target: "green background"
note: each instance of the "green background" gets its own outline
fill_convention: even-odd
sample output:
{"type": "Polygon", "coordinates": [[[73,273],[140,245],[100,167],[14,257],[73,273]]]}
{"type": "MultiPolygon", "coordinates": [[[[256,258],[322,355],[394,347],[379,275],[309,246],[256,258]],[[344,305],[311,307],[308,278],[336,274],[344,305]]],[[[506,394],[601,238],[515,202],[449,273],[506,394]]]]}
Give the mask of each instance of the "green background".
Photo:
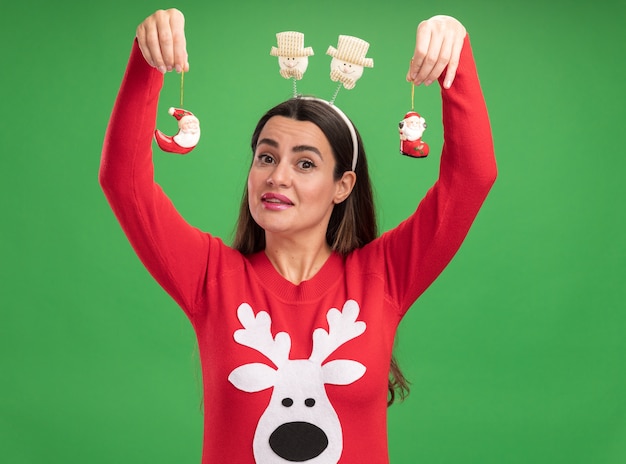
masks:
{"type": "MultiPolygon", "coordinates": [[[[338,34],[358,35],[371,43],[368,55],[376,61],[352,91],[340,91],[337,101],[362,131],[369,157],[382,230],[392,227],[409,214],[436,177],[442,137],[439,90],[433,86],[416,90],[416,107],[430,123],[424,137],[433,153],[424,161],[398,156],[397,122],[410,107],[410,87],[404,80],[418,22],[440,12],[458,17],[469,30],[491,118],[500,176],[458,256],[409,313],[399,332],[397,353],[413,388],[409,399],[388,411],[391,463],[626,463],[625,211],[625,161],[623,145],[626,98],[626,6],[624,1],[498,1],[364,2],[331,0],[291,1],[189,2],[176,4],[186,15],[191,72],[185,75],[185,106],[199,115],[204,133],[199,147],[187,157],[156,154],[157,177],[188,221],[230,241],[249,156],[248,138],[264,109],[290,96],[291,82],[280,77],[276,60],[268,54],[278,31],[299,29],[316,52],[298,90],[329,98],[336,87],[328,78],[327,45],[335,45],[338,34]]],[[[0,232],[0,461],[10,463],[198,463],[201,451],[202,418],[199,374],[193,332],[183,313],[152,280],[129,247],[100,190],[96,177],[104,132],[128,56],[136,25],[156,8],[173,6],[154,1],[58,2],[24,0],[2,8],[0,34],[2,46],[2,150],[0,174],[2,225],[0,232]]],[[[171,134],[176,126],[166,109],[179,103],[179,75],[166,76],[158,127],[171,134]]]]}

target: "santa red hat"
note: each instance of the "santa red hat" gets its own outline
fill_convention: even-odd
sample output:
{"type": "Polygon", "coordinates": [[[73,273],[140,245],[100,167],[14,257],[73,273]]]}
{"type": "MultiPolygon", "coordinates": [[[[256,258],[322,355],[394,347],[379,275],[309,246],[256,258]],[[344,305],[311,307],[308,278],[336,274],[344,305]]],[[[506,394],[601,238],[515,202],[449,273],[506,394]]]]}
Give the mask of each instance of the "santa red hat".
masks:
{"type": "Polygon", "coordinates": [[[173,116],[178,120],[180,121],[183,117],[188,116],[193,116],[193,113],[183,109],[171,107],[170,109],[169,107],[168,113],[173,116]]]}
{"type": "Polygon", "coordinates": [[[411,117],[416,117],[421,118],[421,117],[418,112],[412,111],[408,111],[410,112],[407,112],[403,119],[407,119],[411,117]]]}

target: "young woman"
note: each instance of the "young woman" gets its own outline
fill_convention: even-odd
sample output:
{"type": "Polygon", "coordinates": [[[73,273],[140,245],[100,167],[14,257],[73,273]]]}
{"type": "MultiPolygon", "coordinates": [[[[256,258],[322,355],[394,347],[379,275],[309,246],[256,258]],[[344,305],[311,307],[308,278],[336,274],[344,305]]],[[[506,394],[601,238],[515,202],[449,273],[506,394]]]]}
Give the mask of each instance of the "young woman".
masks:
{"type": "Polygon", "coordinates": [[[151,147],[163,72],[188,70],[183,15],[175,9],[153,13],[140,26],[107,131],[100,170],[100,183],[121,225],[144,265],[187,314],[198,338],[204,386],[205,425],[203,463],[387,463],[386,414],[394,335],[403,315],[446,266],[460,246],[495,179],[496,171],[489,121],[465,28],[455,18],[439,16],[420,23],[407,79],[417,84],[441,82],[445,140],[439,178],[409,219],[378,238],[366,159],[360,136],[334,106],[317,99],[295,98],[278,105],[261,118],[252,136],[252,159],[233,247],[185,222],[154,180],[151,147]]]}

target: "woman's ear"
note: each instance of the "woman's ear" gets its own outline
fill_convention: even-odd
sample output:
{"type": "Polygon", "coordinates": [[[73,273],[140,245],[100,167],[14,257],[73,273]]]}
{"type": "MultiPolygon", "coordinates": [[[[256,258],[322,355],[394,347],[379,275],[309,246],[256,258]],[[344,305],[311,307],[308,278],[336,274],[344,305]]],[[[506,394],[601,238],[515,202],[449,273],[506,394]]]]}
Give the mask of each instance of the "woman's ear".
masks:
{"type": "Polygon", "coordinates": [[[356,173],[353,171],[346,171],[338,181],[336,181],[336,192],[334,202],[336,204],[342,203],[346,199],[348,198],[354,187],[356,182],[356,173]]]}

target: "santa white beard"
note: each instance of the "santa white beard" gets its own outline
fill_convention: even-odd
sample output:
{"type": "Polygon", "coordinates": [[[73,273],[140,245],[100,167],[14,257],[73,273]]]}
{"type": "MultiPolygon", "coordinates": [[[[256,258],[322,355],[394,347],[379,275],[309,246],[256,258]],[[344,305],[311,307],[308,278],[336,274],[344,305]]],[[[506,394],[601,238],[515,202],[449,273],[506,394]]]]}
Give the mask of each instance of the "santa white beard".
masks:
{"type": "Polygon", "coordinates": [[[181,131],[174,136],[173,139],[178,145],[184,148],[190,148],[196,146],[199,140],[200,136],[200,130],[193,132],[185,132],[181,131]]]}
{"type": "Polygon", "coordinates": [[[406,139],[406,140],[413,141],[419,139],[422,135],[424,131],[422,128],[413,129],[408,127],[409,126],[404,126],[402,129],[402,133],[406,139]]]}

